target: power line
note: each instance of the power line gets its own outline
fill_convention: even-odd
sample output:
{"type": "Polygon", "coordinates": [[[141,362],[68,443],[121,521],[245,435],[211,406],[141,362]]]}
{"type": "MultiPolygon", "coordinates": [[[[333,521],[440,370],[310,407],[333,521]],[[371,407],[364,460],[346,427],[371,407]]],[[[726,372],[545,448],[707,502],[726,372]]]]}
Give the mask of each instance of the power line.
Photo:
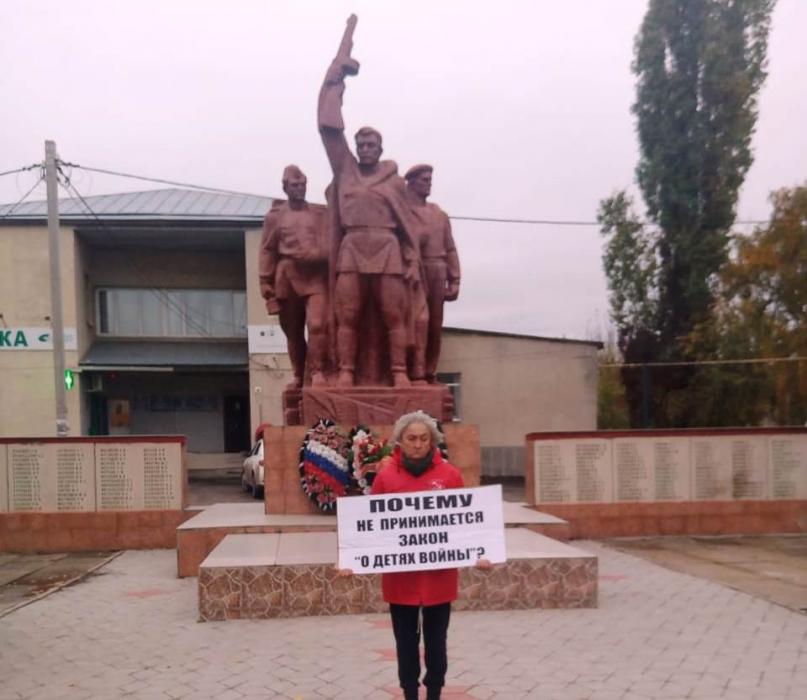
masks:
{"type": "Polygon", "coordinates": [[[36,163],[31,165],[22,167],[16,169],[0,172],[0,176],[4,176],[28,171],[38,168],[42,167],[41,163],[36,163]]]}
{"type": "Polygon", "coordinates": [[[733,360],[706,360],[684,361],[657,362],[639,363],[609,363],[601,364],[600,367],[607,368],[639,368],[694,366],[737,364],[741,365],[750,364],[772,364],[780,362],[796,362],[807,361],[807,356],[789,356],[783,357],[745,358],[733,360]]]}
{"type": "MultiPolygon", "coordinates": [[[[213,337],[199,323],[188,314],[183,306],[175,301],[167,294],[161,290],[150,286],[148,288],[157,298],[169,308],[174,310],[185,322],[190,327],[198,332],[201,337],[213,337]]],[[[72,191],[96,222],[107,235],[110,239],[114,240],[114,234],[94,211],[86,200],[72,183],[69,177],[65,174],[60,165],[57,165],[57,169],[64,179],[63,187],[68,191],[68,195],[72,191]]],[[[147,282],[146,277],[135,265],[133,268],[144,283],[147,282]]]]}
{"type": "Polygon", "coordinates": [[[40,173],[40,174],[36,181],[30,189],[15,203],[4,213],[0,216],[0,220],[10,217],[14,210],[27,199],[29,195],[33,193],[33,192],[37,187],[44,179],[44,173],[40,173]]]}
{"type": "Polygon", "coordinates": [[[120,172],[106,169],[84,166],[74,163],[64,161],[60,161],[60,164],[67,167],[75,168],[87,171],[150,182],[194,189],[218,193],[245,196],[262,196],[249,193],[236,191],[232,190],[165,179],[120,172]]]}
{"type": "MultiPolygon", "coordinates": [[[[209,332],[186,311],[185,307],[178,303],[162,290],[153,287],[149,284],[147,288],[153,294],[170,309],[174,310],[186,323],[190,327],[198,332],[201,337],[214,338],[209,332]]],[[[77,189],[68,176],[61,168],[61,163],[57,163],[57,169],[64,179],[63,187],[68,190],[68,195],[72,191],[100,227],[113,241],[115,236],[106,224],[95,212],[86,200],[77,189]]],[[[266,369],[273,370],[279,369],[255,360],[249,360],[255,364],[266,369]]],[[[147,279],[135,265],[133,268],[143,282],[148,283],[147,279]]]]}
{"type": "MultiPolygon", "coordinates": [[[[484,217],[450,215],[449,218],[453,220],[459,220],[479,222],[540,225],[567,226],[601,226],[600,221],[532,219],[484,217]]],[[[768,220],[740,220],[733,223],[737,225],[759,225],[768,223],[768,220]]],[[[643,227],[648,226],[656,226],[656,223],[645,221],[635,222],[643,227]]]]}
{"type": "MultiPolygon", "coordinates": [[[[218,193],[245,196],[263,196],[249,193],[220,188],[134,174],[107,169],[84,166],[79,164],[60,161],[62,165],[93,172],[143,181],[189,188],[218,193]]],[[[450,219],[458,221],[469,221],[476,222],[533,225],[569,226],[600,226],[600,221],[582,220],[544,219],[450,215],[450,219]]],[[[741,225],[756,225],[769,223],[765,220],[741,220],[734,223],[741,225]]],[[[637,222],[644,226],[655,225],[651,222],[637,222]]]]}
{"type": "Polygon", "coordinates": [[[486,217],[462,216],[460,215],[452,215],[448,217],[453,220],[457,220],[492,223],[503,223],[541,225],[576,226],[600,226],[599,222],[595,221],[563,220],[533,219],[508,218],[486,217]]]}

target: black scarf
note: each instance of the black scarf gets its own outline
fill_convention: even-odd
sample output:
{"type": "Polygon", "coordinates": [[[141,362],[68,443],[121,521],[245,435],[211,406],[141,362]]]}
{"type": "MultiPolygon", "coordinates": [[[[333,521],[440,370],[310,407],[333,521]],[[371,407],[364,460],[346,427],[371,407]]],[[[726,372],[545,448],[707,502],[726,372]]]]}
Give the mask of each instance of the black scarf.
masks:
{"type": "Polygon", "coordinates": [[[411,459],[402,453],[402,464],[407,471],[414,476],[419,476],[427,470],[432,465],[433,457],[433,449],[431,452],[421,459],[411,459]]]}

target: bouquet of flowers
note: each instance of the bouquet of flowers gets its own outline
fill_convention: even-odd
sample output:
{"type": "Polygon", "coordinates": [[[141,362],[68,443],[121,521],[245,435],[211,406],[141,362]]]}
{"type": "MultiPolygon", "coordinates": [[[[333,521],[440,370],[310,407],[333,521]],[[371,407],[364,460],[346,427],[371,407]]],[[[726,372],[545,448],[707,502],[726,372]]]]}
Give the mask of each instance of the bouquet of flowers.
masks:
{"type": "Polygon", "coordinates": [[[393,450],[386,440],[379,440],[366,426],[360,425],[352,429],[348,437],[349,450],[347,459],[352,469],[352,475],[354,486],[359,492],[366,495],[370,493],[373,482],[378,471],[380,461],[385,457],[391,454],[393,450]]]}
{"type": "Polygon", "coordinates": [[[348,460],[349,444],[345,436],[331,420],[320,419],[307,432],[301,447],[299,470],[302,488],[308,497],[325,513],[334,513],[337,498],[346,495],[351,484],[350,464],[348,460]]]}

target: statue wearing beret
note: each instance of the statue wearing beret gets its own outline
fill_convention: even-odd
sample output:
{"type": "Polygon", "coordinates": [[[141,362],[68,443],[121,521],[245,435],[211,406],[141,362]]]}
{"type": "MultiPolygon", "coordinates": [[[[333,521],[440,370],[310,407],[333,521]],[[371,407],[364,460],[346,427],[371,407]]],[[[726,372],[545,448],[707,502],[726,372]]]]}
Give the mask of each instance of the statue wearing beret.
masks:
{"type": "Polygon", "coordinates": [[[448,215],[437,205],[426,201],[431,192],[433,169],[431,165],[421,164],[408,169],[405,177],[408,196],[418,223],[416,229],[417,245],[421,262],[422,283],[426,294],[428,312],[425,320],[422,314],[418,316],[416,345],[413,376],[421,374],[420,365],[424,367],[423,375],[430,384],[435,382],[437,364],[440,356],[444,301],[455,301],[459,295],[460,275],[459,261],[448,215]]]}

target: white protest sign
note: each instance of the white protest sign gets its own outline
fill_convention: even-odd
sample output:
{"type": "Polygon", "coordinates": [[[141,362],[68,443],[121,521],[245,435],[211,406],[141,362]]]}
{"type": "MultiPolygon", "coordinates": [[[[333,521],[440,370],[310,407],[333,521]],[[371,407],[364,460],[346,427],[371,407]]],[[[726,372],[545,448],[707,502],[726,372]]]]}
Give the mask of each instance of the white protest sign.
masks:
{"type": "Polygon", "coordinates": [[[339,569],[349,569],[358,574],[454,568],[475,565],[477,560],[483,558],[495,563],[506,562],[501,485],[481,487],[339,498],[337,504],[339,569]]]}

